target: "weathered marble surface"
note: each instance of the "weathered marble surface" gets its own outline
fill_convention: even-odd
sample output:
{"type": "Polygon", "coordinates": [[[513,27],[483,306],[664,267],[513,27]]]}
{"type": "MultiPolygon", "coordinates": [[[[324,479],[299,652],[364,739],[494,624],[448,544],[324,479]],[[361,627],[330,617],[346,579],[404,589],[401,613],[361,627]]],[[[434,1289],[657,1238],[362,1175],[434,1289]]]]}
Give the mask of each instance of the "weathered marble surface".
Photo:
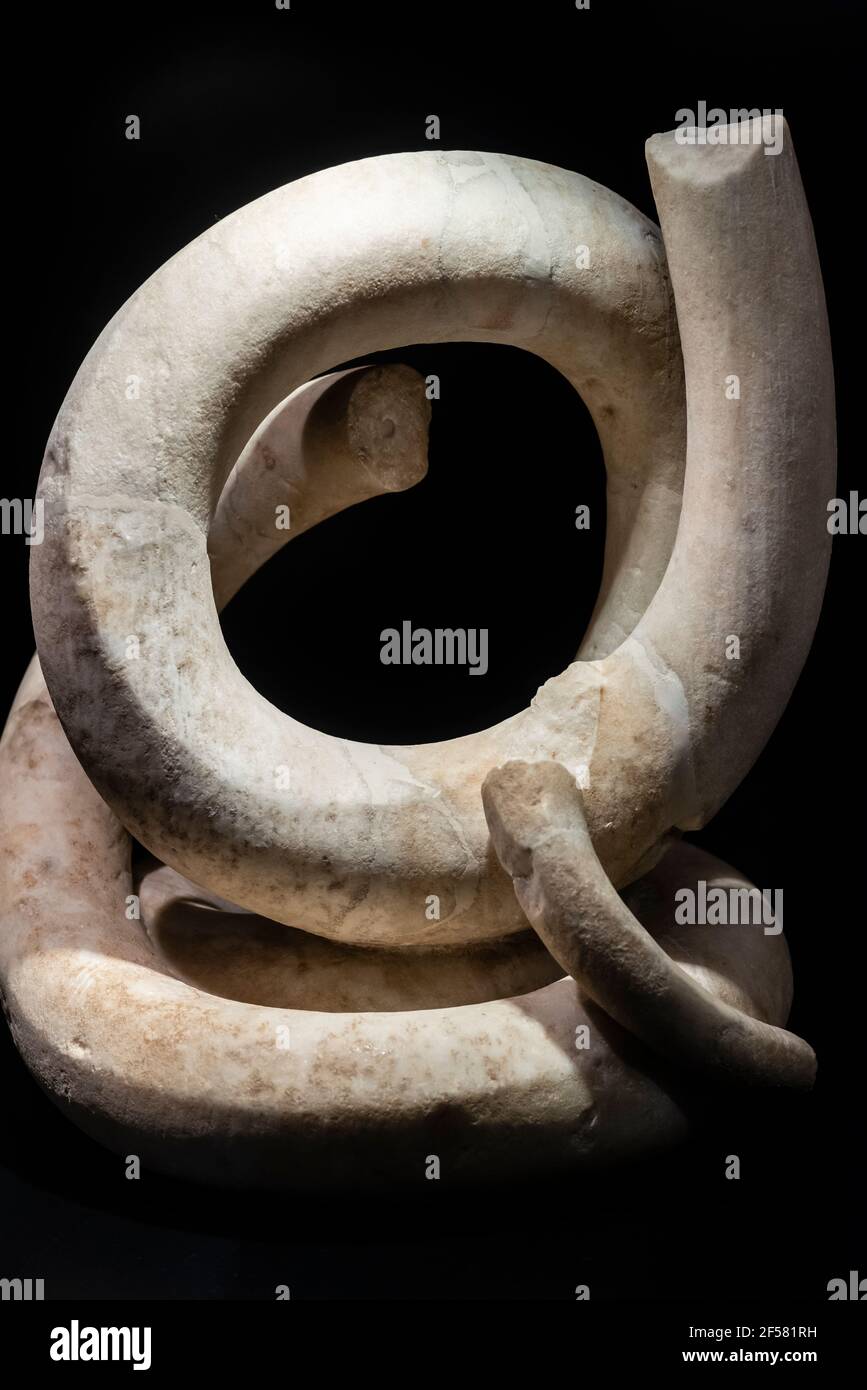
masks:
{"type": "Polygon", "coordinates": [[[395,155],[317,174],[246,207],[178,254],[121,309],[85,361],[55,423],[41,477],[47,538],[30,552],[37,647],[0,743],[0,980],[15,1041],[39,1083],[87,1132],[159,1169],[219,1183],[291,1185],[413,1177],[432,1151],[460,1178],[614,1161],[673,1141],[687,1126],[690,1071],[768,1084],[809,1084],[814,1061],[807,1045],[783,1033],[792,989],[785,941],[747,927],[673,927],[672,887],[735,872],[672,840],[711,817],[751,767],[781,713],[808,650],[824,587],[830,540],[824,521],[834,475],[833,394],[826,319],[813,236],[788,131],[773,160],[758,145],[680,146],[670,134],[648,142],[648,161],[663,234],[615,195],[575,175],[527,160],[467,153],[395,155]],[[416,748],[375,747],[327,737],[273,710],[236,671],[220,634],[217,609],[287,538],[339,509],[422,477],[429,410],[420,379],[404,367],[366,369],[310,380],[332,364],[403,343],[455,339],[511,342],[548,358],[583,394],[601,435],[609,481],[609,529],[602,592],[578,661],[542,687],[528,710],[480,734],[416,748]],[[521,883],[521,829],[551,777],[575,814],[554,858],[554,824],[534,828],[535,889],[521,883]],[[497,799],[518,761],[532,765],[509,830],[497,799]],[[165,864],[132,879],[130,833],[165,864]],[[600,965],[610,944],[635,953],[613,978],[600,965]],[[270,525],[281,502],[292,508],[292,531],[270,525]],[[743,382],[737,402],[724,389],[732,372],[743,382]],[[424,914],[432,894],[443,904],[438,922],[424,914]],[[726,659],[729,635],[740,639],[740,659],[726,659]],[[142,920],[126,915],[140,886],[142,920]]]}
{"type": "MultiPolygon", "coordinates": [[[[252,981],[244,954],[216,969],[207,954],[218,948],[219,910],[215,908],[209,942],[193,945],[199,982],[181,979],[183,933],[202,933],[199,913],[183,920],[187,884],[141,894],[144,907],[157,918],[174,892],[178,913],[170,945],[158,923],[127,920],[124,906],[133,890],[128,837],[93,789],[70,751],[34,664],[26,679],[0,748],[0,814],[4,828],[0,965],[6,1011],[16,1044],[38,1082],[72,1120],[120,1155],[134,1153],[155,1170],[224,1185],[321,1186],[421,1179],[428,1154],[436,1154],[449,1181],[502,1177],[634,1158],[684,1136],[688,1127],[684,1077],[651,1054],[584,997],[569,977],[536,988],[541,960],[524,955],[525,991],[479,1003],[418,1007],[429,980],[432,996],[447,983],[455,1001],[478,993],[479,961],[451,962],[449,980],[436,959],[403,966],[395,978],[389,953],[369,952],[357,971],[340,944],[322,941],[315,956],[288,932],[284,951],[256,961],[252,981]],[[296,977],[293,1008],[250,1001],[251,985],[267,1000],[304,956],[310,972],[309,993],[296,977]],[[376,1009],[322,1008],[330,954],[341,962],[337,1004],[377,1002],[376,1009]],[[589,1047],[576,1048],[576,1028],[589,1027],[589,1047]]],[[[766,937],[753,928],[673,927],[671,893],[661,893],[645,924],[689,974],[741,1009],[772,1022],[784,1022],[791,995],[789,957],[782,937],[766,937]]],[[[731,880],[731,870],[692,848],[677,847],[676,882],[731,880]]]]}

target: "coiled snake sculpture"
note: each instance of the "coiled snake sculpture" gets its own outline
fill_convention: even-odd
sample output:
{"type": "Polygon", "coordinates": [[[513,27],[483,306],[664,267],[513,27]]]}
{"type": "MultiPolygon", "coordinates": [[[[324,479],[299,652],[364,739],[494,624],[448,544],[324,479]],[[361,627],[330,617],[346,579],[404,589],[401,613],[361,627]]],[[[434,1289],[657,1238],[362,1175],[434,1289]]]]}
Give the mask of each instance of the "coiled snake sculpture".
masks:
{"type": "Polygon", "coordinates": [[[268,194],[207,231],[159,270],[116,314],[82,364],[50,435],[39,484],[46,538],[31,550],[31,594],[38,653],[23,680],[0,746],[0,976],[15,1045],[42,1087],[88,1134],[162,1171],[227,1185],[321,1185],[409,1177],[433,1150],[454,1179],[605,1163],[671,1143],[688,1129],[690,1084],[811,1085],[816,1060],[807,1044],[785,1030],[792,980],[783,935],[741,926],[676,925],[673,893],[702,881],[748,889],[740,875],[677,837],[706,823],[741,782],[772,732],[806,658],[822,600],[831,543],[825,520],[835,469],[833,378],[823,293],[812,229],[788,130],[775,156],[735,129],[715,147],[655,135],[646,150],[661,231],[616,194],[576,174],[527,159],[468,152],[398,154],[331,168],[268,194]],[[222,638],[217,611],[288,538],[363,498],[413,485],[425,472],[429,406],[421,378],[404,366],[330,369],[384,348],[459,340],[513,344],[543,357],[569,380],[590,409],[605,454],[609,515],[602,589],[579,657],[520,713],[485,731],[434,745],[384,748],[326,736],[273,709],[237,671],[222,638]],[[280,506],[291,507],[291,531],[273,524],[280,506]],[[431,894],[442,903],[436,922],[424,913],[431,894]],[[726,659],[729,635],[738,635],[740,659],[726,659]]]}

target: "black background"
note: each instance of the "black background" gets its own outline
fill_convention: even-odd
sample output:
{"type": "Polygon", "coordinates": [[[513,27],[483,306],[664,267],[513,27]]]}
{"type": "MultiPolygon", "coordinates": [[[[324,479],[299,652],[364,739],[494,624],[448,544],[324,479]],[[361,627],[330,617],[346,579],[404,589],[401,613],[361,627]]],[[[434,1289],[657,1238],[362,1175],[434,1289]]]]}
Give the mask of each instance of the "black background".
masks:
{"type": "MultiPolygon", "coordinates": [[[[7,383],[3,496],[32,496],[48,431],[79,363],[114,310],[166,259],[215,221],[272,188],[316,170],[367,155],[426,148],[425,116],[441,117],[441,146],[520,154],[581,171],[655,216],[642,151],[647,135],[673,127],[679,107],[781,107],[788,118],[816,230],[831,319],[839,407],[840,495],[867,488],[862,444],[854,439],[860,349],[851,284],[863,283],[863,121],[857,109],[856,4],[629,5],[603,0],[578,13],[570,0],[529,5],[349,4],[293,0],[289,12],[257,4],[34,8],[7,35],[7,219],[7,383]],[[141,141],[124,139],[127,114],[142,118],[141,141]]],[[[791,1026],[814,1043],[820,1059],[819,1085],[809,1098],[746,1100],[724,1113],[712,1096],[697,1140],[665,1159],[598,1180],[453,1192],[445,1181],[378,1196],[226,1196],[145,1176],[128,1183],[121,1163],[82,1137],[38,1092],[3,1032],[0,1273],[44,1276],[48,1298],[273,1299],[276,1284],[290,1284],[294,1299],[568,1299],[586,1282],[594,1299],[826,1298],[827,1280],[867,1264],[857,1232],[858,1108],[863,1103],[862,678],[860,667],[863,537],[836,538],[823,616],[803,677],[764,755],[714,823],[693,838],[763,885],[783,886],[797,990],[791,1026]],[[725,1155],[741,1156],[742,1181],[724,1180],[725,1155]]],[[[436,739],[484,727],[525,706],[541,682],[571,661],[596,597],[604,532],[604,468],[585,407],[550,367],[519,351],[482,345],[422,346],[395,356],[441,378],[442,399],[434,405],[429,476],[414,492],[368,502],[302,535],[251,582],[223,617],[227,640],[242,669],[272,701],[306,723],[346,736],[392,743],[436,739]],[[489,627],[490,674],[471,681],[460,668],[382,668],[378,632],[407,618],[423,626],[489,627]],[[575,532],[574,508],[590,503],[592,531],[575,532]]],[[[4,648],[1,699],[7,709],[32,649],[24,541],[2,537],[4,648]]]]}

